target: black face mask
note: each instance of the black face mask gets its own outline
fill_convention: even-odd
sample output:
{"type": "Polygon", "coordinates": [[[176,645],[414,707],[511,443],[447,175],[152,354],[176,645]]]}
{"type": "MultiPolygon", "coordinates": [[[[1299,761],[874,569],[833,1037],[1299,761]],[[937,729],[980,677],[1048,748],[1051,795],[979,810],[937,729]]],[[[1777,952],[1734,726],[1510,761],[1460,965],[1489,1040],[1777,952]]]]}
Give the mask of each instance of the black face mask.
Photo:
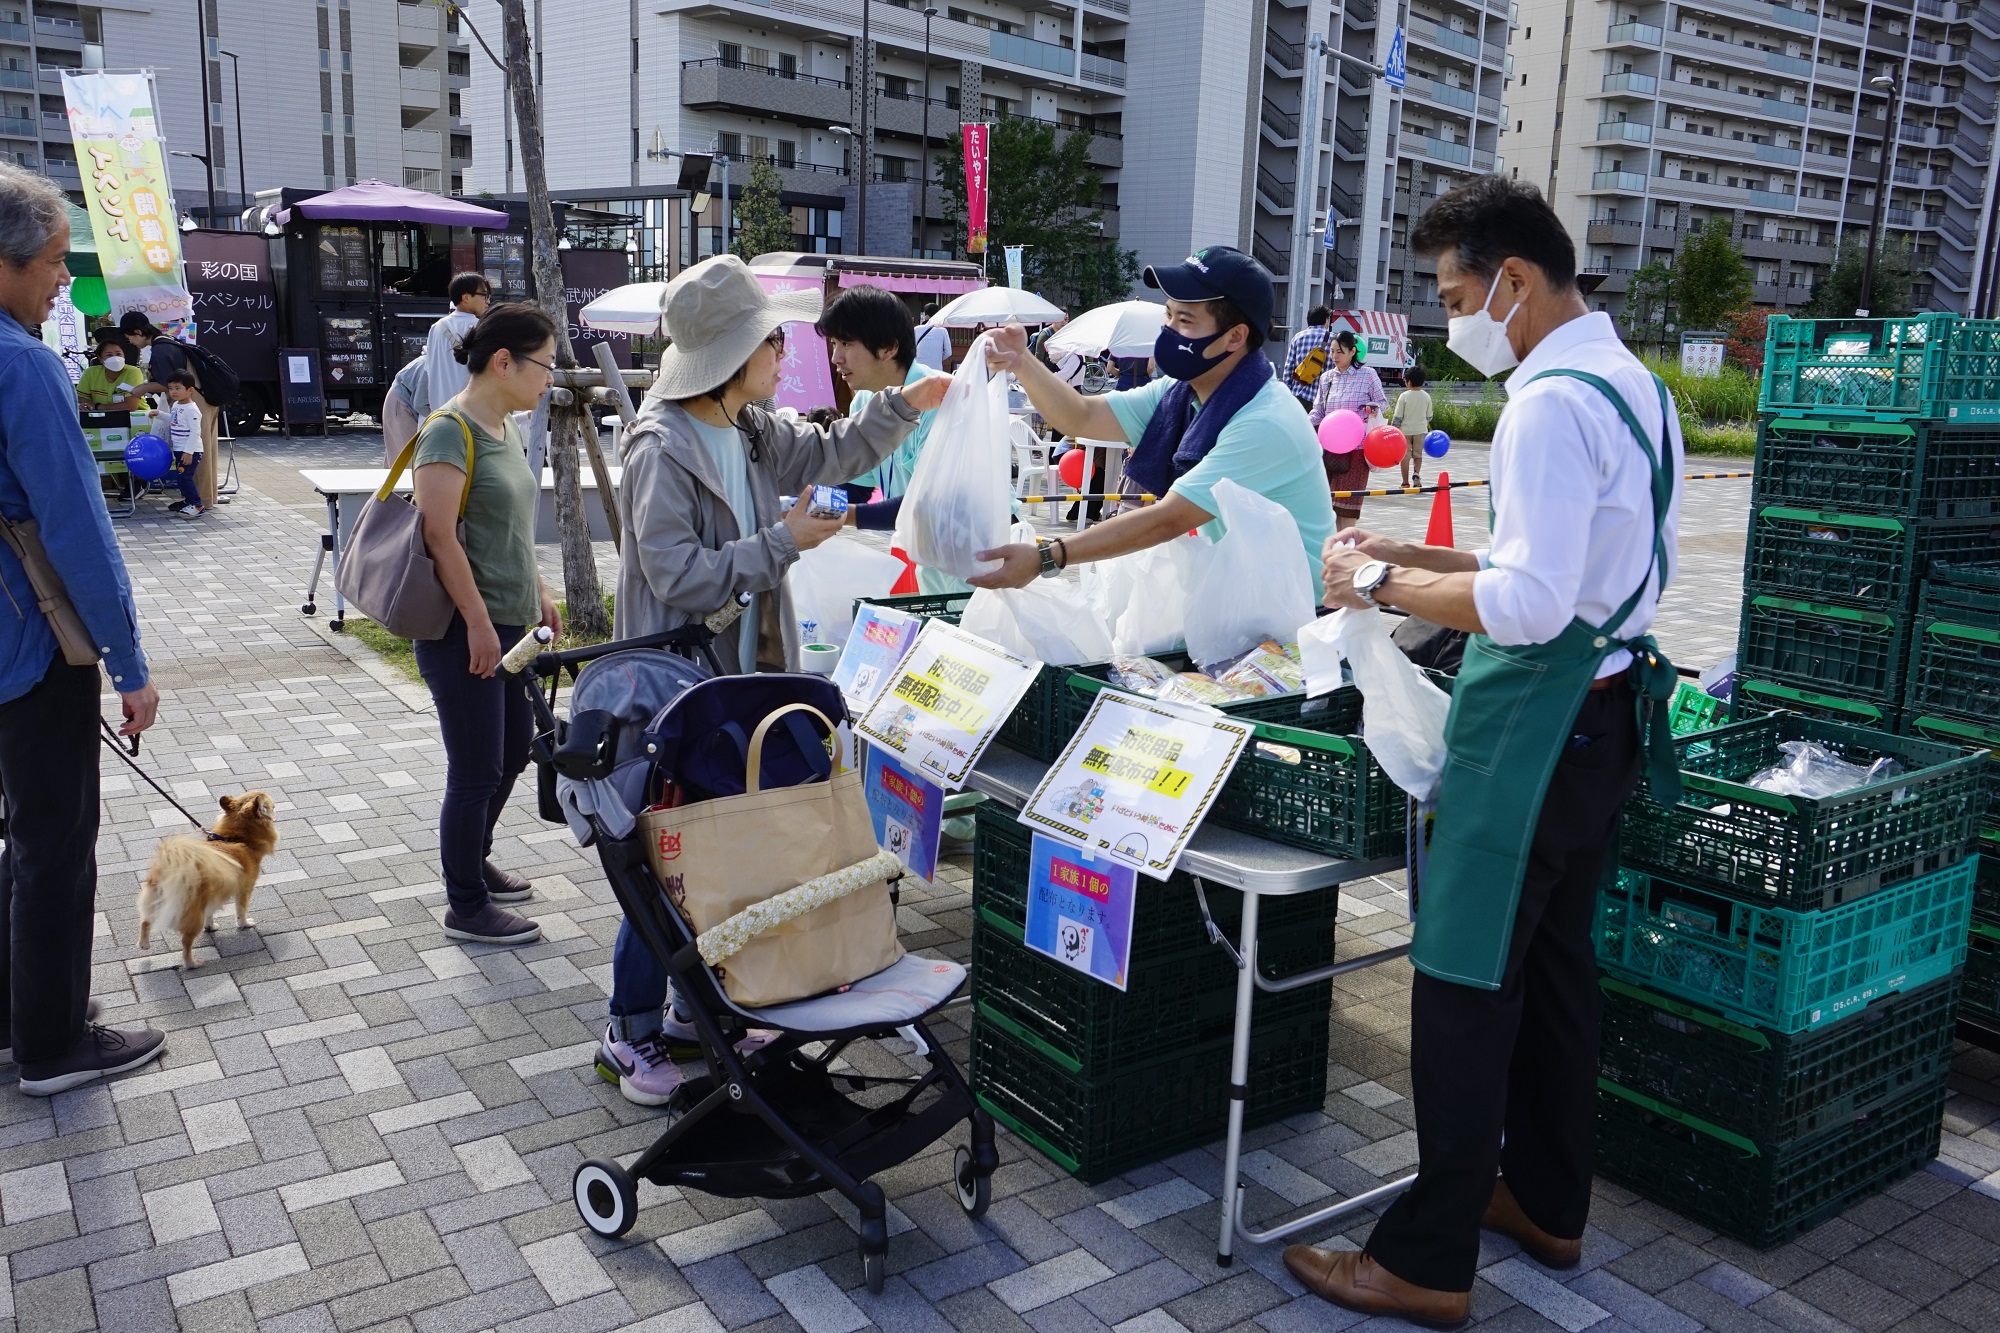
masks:
{"type": "Polygon", "coordinates": [[[1180,334],[1170,327],[1164,327],[1156,339],[1154,359],[1161,372],[1177,380],[1190,381],[1215,368],[1222,358],[1211,359],[1205,353],[1229,331],[1225,330],[1200,338],[1180,334]]]}

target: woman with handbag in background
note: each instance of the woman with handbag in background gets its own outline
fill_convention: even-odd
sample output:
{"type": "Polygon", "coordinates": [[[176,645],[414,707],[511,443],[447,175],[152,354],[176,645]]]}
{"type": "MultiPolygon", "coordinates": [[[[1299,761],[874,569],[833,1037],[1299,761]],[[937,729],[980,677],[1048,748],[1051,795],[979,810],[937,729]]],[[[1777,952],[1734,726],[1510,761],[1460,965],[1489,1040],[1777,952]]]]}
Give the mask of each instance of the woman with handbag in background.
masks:
{"type": "Polygon", "coordinates": [[[532,409],[552,384],[555,328],[538,307],[512,302],[490,307],[454,353],[471,374],[466,389],[436,409],[418,433],[414,447],[414,487],[425,547],[455,611],[442,637],[414,641],[415,660],[435,702],[447,758],[446,786],[440,811],[440,859],[448,900],[443,927],[449,939],[515,945],[540,938],[540,925],[497,904],[526,901],[532,885],[490,862],[493,829],[528,758],[533,726],[529,703],[519,680],[498,671],[502,653],[536,623],[561,634],[560,616],[537,571],[534,535],[539,487],[511,413],[532,409]]]}

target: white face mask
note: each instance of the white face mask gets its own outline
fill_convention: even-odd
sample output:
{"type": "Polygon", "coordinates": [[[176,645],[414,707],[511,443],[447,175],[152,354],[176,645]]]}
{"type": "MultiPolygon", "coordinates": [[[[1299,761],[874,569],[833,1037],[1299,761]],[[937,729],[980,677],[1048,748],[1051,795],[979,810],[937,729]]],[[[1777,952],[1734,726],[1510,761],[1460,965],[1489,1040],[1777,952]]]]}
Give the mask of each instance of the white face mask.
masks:
{"type": "Polygon", "coordinates": [[[1451,317],[1448,321],[1447,347],[1481,374],[1489,377],[1518,365],[1519,361],[1507,336],[1506,328],[1520,308],[1518,301],[1504,320],[1494,320],[1488,308],[1497,289],[1497,272],[1483,306],[1471,315],[1451,317]]]}
{"type": "Polygon", "coordinates": [[[108,356],[101,359],[101,366],[109,373],[115,375],[121,372],[125,367],[126,363],[124,358],[120,356],[108,356]]]}

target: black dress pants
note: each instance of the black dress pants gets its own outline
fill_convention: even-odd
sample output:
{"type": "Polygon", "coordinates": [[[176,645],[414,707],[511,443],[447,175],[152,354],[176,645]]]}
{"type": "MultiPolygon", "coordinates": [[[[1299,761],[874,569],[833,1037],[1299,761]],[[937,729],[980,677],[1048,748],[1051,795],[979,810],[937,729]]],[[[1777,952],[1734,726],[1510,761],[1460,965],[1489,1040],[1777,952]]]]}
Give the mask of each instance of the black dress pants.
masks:
{"type": "Polygon", "coordinates": [[[0,705],[0,790],[5,790],[6,842],[0,857],[0,996],[8,1006],[0,1016],[0,1033],[11,1031],[13,1054],[18,1066],[60,1060],[82,1041],[90,982],[96,873],[95,846],[99,822],[99,671],[95,666],[68,666],[57,653],[41,681],[23,695],[0,705]]]}
{"type": "Polygon", "coordinates": [[[1418,1180],[1384,1213],[1365,1250],[1392,1274],[1429,1289],[1458,1292],[1472,1287],[1480,1243],[1480,1222],[1501,1173],[1530,1221],[1560,1239],[1583,1235],[1593,1172],[1599,1003],[1592,923],[1604,862],[1615,834],[1618,810],[1637,784],[1640,757],[1632,691],[1621,676],[1612,687],[1587,694],[1550,782],[1533,838],[1501,986],[1493,991],[1439,980],[1418,971],[1413,982],[1411,1052],[1419,1154],[1418,1180]]]}

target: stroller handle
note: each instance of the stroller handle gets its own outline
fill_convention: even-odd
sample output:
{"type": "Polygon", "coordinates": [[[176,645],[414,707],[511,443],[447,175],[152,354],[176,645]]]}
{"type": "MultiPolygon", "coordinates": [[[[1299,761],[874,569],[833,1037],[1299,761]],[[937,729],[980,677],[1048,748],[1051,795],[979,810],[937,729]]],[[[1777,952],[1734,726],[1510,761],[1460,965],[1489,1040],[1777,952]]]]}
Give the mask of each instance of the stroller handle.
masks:
{"type": "Polygon", "coordinates": [[[572,670],[596,659],[621,651],[657,648],[707,652],[715,635],[698,621],[675,629],[621,640],[614,640],[553,652],[543,652],[536,655],[529,669],[537,676],[554,677],[567,668],[572,670]]]}

